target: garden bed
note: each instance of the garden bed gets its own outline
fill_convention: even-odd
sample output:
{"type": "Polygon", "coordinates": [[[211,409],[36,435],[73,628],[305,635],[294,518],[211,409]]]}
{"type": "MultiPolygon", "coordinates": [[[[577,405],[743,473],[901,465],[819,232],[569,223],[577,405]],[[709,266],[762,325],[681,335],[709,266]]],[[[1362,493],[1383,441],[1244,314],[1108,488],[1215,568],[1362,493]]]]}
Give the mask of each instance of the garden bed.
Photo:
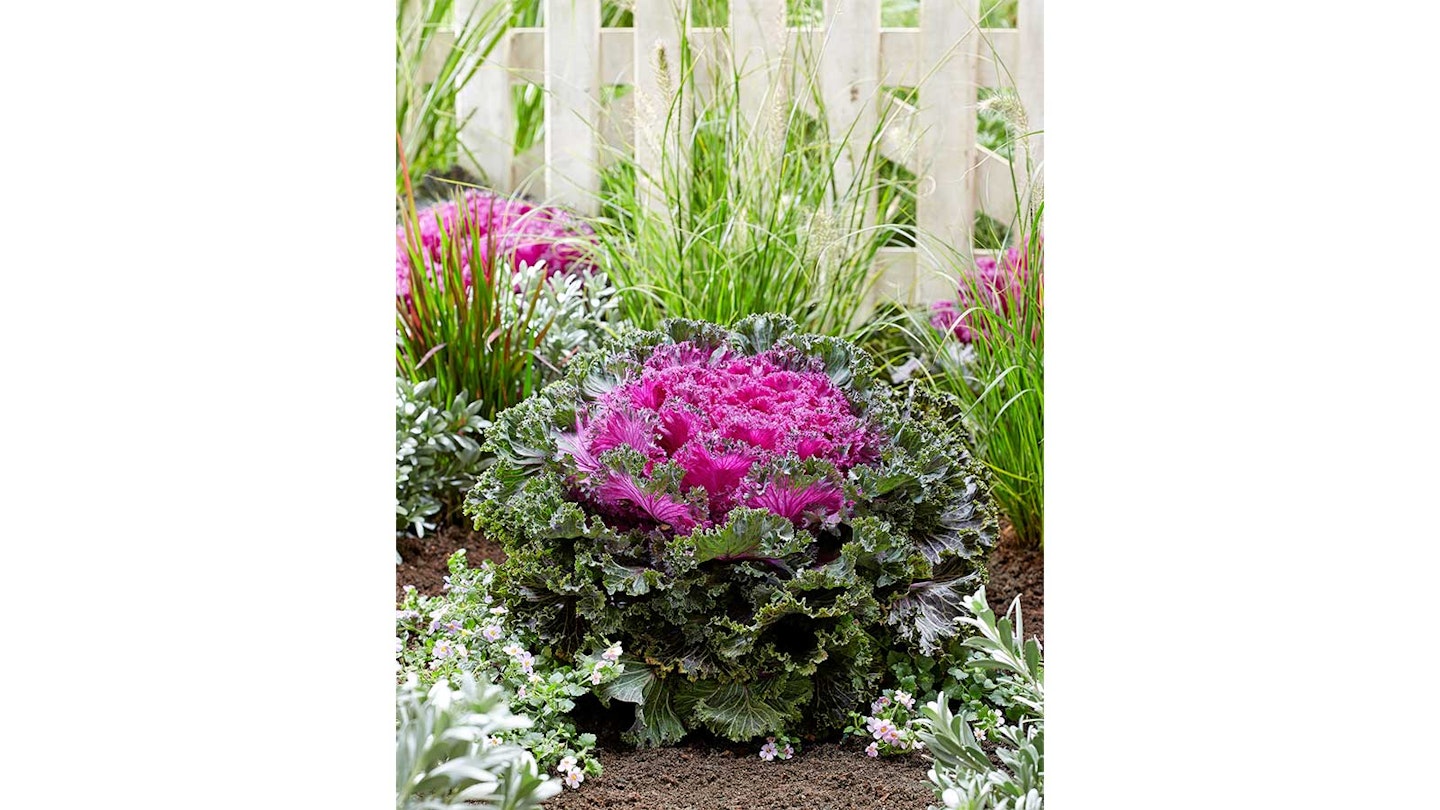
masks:
{"type": "MultiPolygon", "coordinates": [[[[605,722],[596,751],[606,771],[603,776],[587,780],[579,790],[566,790],[546,803],[546,807],[573,808],[696,810],[815,810],[845,810],[880,807],[921,810],[935,804],[935,794],[926,778],[929,757],[909,756],[873,759],[865,756],[859,741],[806,743],[792,760],[767,762],[757,757],[754,746],[739,745],[698,732],[678,746],[638,750],[624,745],[615,733],[616,724],[605,722]]],[[[485,560],[504,561],[504,552],[480,534],[463,526],[448,526],[425,538],[401,540],[398,547],[404,561],[397,568],[397,602],[405,585],[413,585],[421,594],[438,595],[443,591],[447,559],[462,547],[475,567],[485,560]]],[[[1020,594],[1026,635],[1043,639],[1043,552],[1020,547],[1010,526],[1003,522],[1000,540],[990,557],[990,580],[986,588],[990,603],[999,613],[1020,594]]]]}

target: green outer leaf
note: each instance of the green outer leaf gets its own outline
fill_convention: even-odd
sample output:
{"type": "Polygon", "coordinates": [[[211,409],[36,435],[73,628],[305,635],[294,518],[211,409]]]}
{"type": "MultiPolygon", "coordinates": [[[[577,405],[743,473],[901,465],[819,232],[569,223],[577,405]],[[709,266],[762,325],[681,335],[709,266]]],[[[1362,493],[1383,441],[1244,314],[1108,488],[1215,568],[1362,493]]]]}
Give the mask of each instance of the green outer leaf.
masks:
{"type": "Polygon", "coordinates": [[[596,690],[597,696],[608,705],[608,701],[615,700],[630,703],[641,703],[644,698],[644,691],[654,679],[654,674],[644,663],[632,657],[622,656],[619,662],[625,666],[623,672],[614,679],[600,685],[596,690]]]}
{"type": "MultiPolygon", "coordinates": [[[[793,722],[797,713],[792,708],[787,712],[785,701],[778,696],[773,697],[762,694],[765,688],[754,684],[732,683],[705,687],[697,685],[697,692],[700,696],[694,710],[699,719],[719,734],[731,740],[746,740],[766,734],[782,732],[788,722],[793,722]]],[[[807,698],[810,688],[802,679],[794,679],[802,684],[801,699],[807,698]]],[[[793,687],[785,690],[794,693],[793,687]]]]}
{"type": "Polygon", "coordinates": [[[673,678],[653,678],[644,688],[644,702],[637,706],[635,723],[626,735],[639,747],[657,747],[678,742],[686,733],[677,710],[672,706],[677,692],[673,678]]]}
{"type": "Polygon", "coordinates": [[[930,655],[940,650],[939,640],[956,635],[959,630],[957,620],[966,615],[965,605],[973,587],[980,578],[980,573],[959,560],[953,560],[935,570],[935,579],[912,584],[904,596],[892,603],[887,621],[904,637],[918,643],[923,654],[930,655]]]}
{"type": "MultiPolygon", "coordinates": [[[[713,529],[693,532],[696,562],[741,557],[780,557],[795,550],[796,533],[792,524],[784,518],[765,511],[740,507],[732,510],[726,525],[713,529]]],[[[799,546],[802,548],[809,545],[808,535],[799,546]]]]}

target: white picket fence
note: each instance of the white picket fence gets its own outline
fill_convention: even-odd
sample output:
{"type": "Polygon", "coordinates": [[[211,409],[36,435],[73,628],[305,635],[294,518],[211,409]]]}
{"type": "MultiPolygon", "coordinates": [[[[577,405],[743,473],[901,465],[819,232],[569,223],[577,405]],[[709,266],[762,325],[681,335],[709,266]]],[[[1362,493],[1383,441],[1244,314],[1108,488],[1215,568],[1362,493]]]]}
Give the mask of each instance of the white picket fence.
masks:
{"type": "MultiPolygon", "coordinates": [[[[920,28],[881,28],[881,0],[825,0],[822,26],[803,28],[785,26],[784,0],[731,0],[729,30],[693,27],[679,19],[674,0],[634,0],[635,28],[601,28],[600,0],[544,0],[544,27],[512,30],[457,98],[457,117],[468,121],[459,137],[491,184],[593,213],[599,186],[599,171],[611,150],[602,148],[602,140],[633,154],[642,170],[658,169],[661,157],[653,140],[636,136],[633,98],[660,98],[653,54],[662,44],[670,54],[678,54],[680,36],[687,36],[699,60],[730,58],[737,64],[763,66],[746,72],[740,88],[742,110],[762,110],[772,83],[764,67],[799,49],[818,56],[818,78],[831,132],[874,132],[881,112],[881,86],[919,87],[918,106],[890,103],[878,145],[880,153],[912,170],[918,178],[917,223],[925,237],[958,246],[967,246],[976,209],[1009,223],[1016,211],[1011,168],[1005,159],[977,143],[977,87],[1013,87],[1025,107],[1032,132],[1043,130],[1043,0],[1019,0],[1018,25],[1011,29],[979,29],[980,0],[920,0],[920,28]],[[544,141],[523,155],[513,155],[515,119],[510,88],[521,82],[544,87],[544,141]],[[620,104],[602,105],[602,86],[631,84],[635,90],[620,104]]],[[[920,248],[885,248],[878,260],[883,275],[871,299],[889,295],[915,304],[953,295],[954,283],[934,271],[923,241],[920,248]]],[[[1022,189],[1037,181],[1044,154],[1039,135],[1029,138],[1035,177],[1020,177],[1022,189]]],[[[459,14],[497,2],[509,0],[461,0],[459,14]]]]}

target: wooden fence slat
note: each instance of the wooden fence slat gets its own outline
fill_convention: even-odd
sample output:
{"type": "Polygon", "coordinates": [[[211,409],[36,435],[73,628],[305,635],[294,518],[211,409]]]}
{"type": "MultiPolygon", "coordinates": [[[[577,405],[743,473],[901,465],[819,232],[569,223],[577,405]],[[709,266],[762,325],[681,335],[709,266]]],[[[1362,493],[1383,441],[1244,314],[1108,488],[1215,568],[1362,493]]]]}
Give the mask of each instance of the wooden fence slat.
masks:
{"type": "Polygon", "coordinates": [[[600,4],[591,0],[545,0],[546,37],[545,60],[547,82],[545,90],[546,196],[587,215],[597,213],[599,185],[597,131],[600,113],[599,94],[599,67],[600,4]]]}
{"type": "MultiPolygon", "coordinates": [[[[880,28],[879,37],[879,73],[882,85],[914,87],[918,85],[926,67],[922,65],[919,29],[880,28]]],[[[982,86],[997,87],[1013,84],[1009,74],[1018,76],[1021,42],[1019,29],[981,29],[986,42],[979,56],[976,81],[982,86]]],[[[634,63],[636,28],[601,28],[600,51],[601,84],[634,84],[637,75],[634,63]]],[[[544,28],[515,28],[511,32],[509,72],[512,83],[544,84],[544,28]]],[[[702,68],[708,67],[707,55],[723,49],[725,29],[698,28],[689,30],[691,40],[702,60],[702,68]]],[[[826,35],[824,29],[799,28],[789,30],[787,53],[794,53],[797,47],[808,48],[811,53],[818,53],[826,35]]],[[[641,62],[639,70],[646,71],[647,62],[641,62]]],[[[846,7],[847,0],[834,0],[846,7]]]]}
{"type": "MultiPolygon", "coordinates": [[[[922,29],[901,29],[887,28],[880,31],[880,57],[882,84],[890,86],[916,87],[932,65],[926,63],[921,46],[922,29]]],[[[977,67],[976,80],[979,85],[990,87],[1009,86],[1012,82],[1001,65],[1012,73],[1017,69],[1020,48],[1020,38],[1017,29],[980,29],[986,44],[981,46],[977,67]]]]}
{"type": "MultiPolygon", "coordinates": [[[[513,190],[512,159],[515,122],[507,67],[509,63],[508,40],[502,39],[486,60],[456,93],[456,116],[463,124],[458,133],[458,139],[461,145],[460,166],[478,174],[491,186],[506,192],[513,190]]],[[[453,10],[456,26],[460,27],[472,12],[478,17],[491,6],[508,4],[508,0],[457,0],[453,10]]],[[[478,59],[478,54],[470,54],[466,60],[478,59]]]]}
{"type": "Polygon", "coordinates": [[[969,256],[975,194],[977,71],[979,0],[922,0],[920,11],[922,53],[929,70],[919,90],[918,121],[921,130],[919,152],[921,173],[918,182],[917,219],[921,262],[909,297],[911,301],[932,300],[948,295],[955,282],[944,274],[953,268],[952,259],[956,250],[963,256],[969,256]]]}
{"type": "Polygon", "coordinates": [[[680,145],[688,143],[689,109],[670,110],[681,82],[681,38],[688,28],[683,9],[675,0],[636,0],[634,11],[635,26],[632,39],[633,91],[633,134],[639,191],[646,205],[657,212],[666,211],[664,196],[656,187],[664,164],[664,153],[669,151],[672,162],[681,159],[680,145]],[[663,64],[664,76],[656,68],[663,64]]]}
{"type": "MultiPolygon", "coordinates": [[[[826,0],[824,39],[819,64],[822,93],[832,142],[845,138],[847,147],[835,167],[835,181],[841,194],[847,193],[860,169],[865,165],[865,154],[877,127],[880,53],[879,36],[880,0],[826,0]]],[[[874,189],[863,189],[867,199],[865,224],[874,223],[874,189]]]]}
{"type": "Polygon", "coordinates": [[[730,0],[730,34],[733,69],[739,74],[740,109],[750,131],[758,135],[762,120],[777,100],[775,94],[781,92],[777,82],[785,35],[787,31],[784,0],[730,0]]]}
{"type": "MultiPolygon", "coordinates": [[[[1044,130],[1044,55],[1043,0],[1020,0],[1017,15],[1020,46],[1018,58],[1013,63],[1017,72],[1017,89],[1026,112],[1031,133],[1044,130]]],[[[1020,168],[1016,176],[1027,180],[1025,201],[1030,204],[1028,188],[1037,183],[1043,183],[1043,133],[1026,138],[1030,163],[1029,171],[1034,177],[1027,176],[1022,150],[1016,149],[1017,164],[1020,168]]]]}

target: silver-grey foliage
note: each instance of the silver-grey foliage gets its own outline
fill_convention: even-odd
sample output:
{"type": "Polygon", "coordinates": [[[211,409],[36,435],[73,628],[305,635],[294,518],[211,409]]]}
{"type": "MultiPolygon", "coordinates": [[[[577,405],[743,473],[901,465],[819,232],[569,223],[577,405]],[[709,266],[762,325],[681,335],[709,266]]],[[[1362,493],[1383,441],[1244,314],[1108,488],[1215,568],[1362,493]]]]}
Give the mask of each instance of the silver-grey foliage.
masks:
{"type": "Polygon", "coordinates": [[[396,510],[397,531],[409,530],[422,537],[434,525],[431,519],[446,507],[446,501],[471,486],[479,472],[481,431],[490,425],[479,415],[483,403],[469,400],[462,391],[446,409],[431,405],[429,395],[437,384],[434,378],[413,385],[404,379],[396,377],[396,510]]]}
{"type": "Polygon", "coordinates": [[[397,810],[437,810],[441,808],[484,808],[488,810],[528,810],[561,791],[560,783],[539,773],[534,757],[520,747],[492,741],[499,734],[531,725],[528,718],[511,714],[500,687],[477,680],[468,673],[460,673],[458,690],[442,679],[425,693],[414,678],[398,686],[396,744],[397,810]]]}
{"type": "Polygon", "coordinates": [[[946,810],[1043,810],[1044,772],[1044,706],[1043,661],[1037,640],[1023,641],[1023,623],[1018,596],[1005,617],[997,619],[987,605],[983,587],[965,601],[971,615],[958,620],[979,631],[964,644],[985,654],[978,666],[999,671],[998,678],[1014,688],[1016,702],[1024,711],[1017,725],[1002,726],[993,733],[1000,744],[995,753],[999,766],[989,758],[965,718],[950,711],[948,696],[942,694],[922,708],[918,735],[936,761],[929,775],[946,810]]]}

